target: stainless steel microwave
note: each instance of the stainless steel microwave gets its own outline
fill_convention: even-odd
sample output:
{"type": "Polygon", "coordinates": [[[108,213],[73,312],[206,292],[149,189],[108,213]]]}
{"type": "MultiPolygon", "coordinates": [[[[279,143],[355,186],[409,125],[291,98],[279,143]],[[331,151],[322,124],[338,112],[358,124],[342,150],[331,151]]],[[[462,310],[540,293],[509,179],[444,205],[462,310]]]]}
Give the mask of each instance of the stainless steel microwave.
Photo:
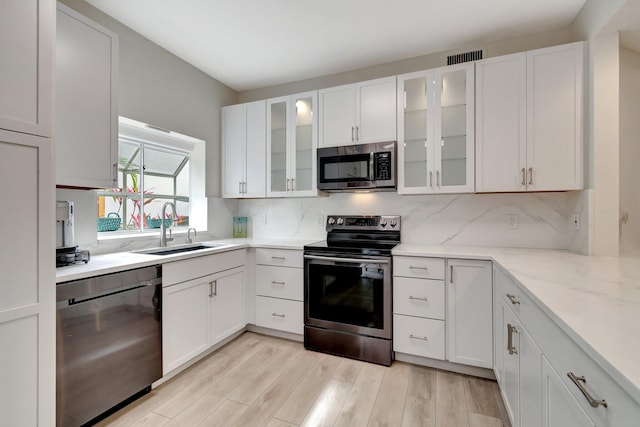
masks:
{"type": "Polygon", "coordinates": [[[374,190],[394,190],[396,186],[396,141],[322,148],[317,149],[318,190],[327,191],[342,191],[376,189],[374,190]]]}

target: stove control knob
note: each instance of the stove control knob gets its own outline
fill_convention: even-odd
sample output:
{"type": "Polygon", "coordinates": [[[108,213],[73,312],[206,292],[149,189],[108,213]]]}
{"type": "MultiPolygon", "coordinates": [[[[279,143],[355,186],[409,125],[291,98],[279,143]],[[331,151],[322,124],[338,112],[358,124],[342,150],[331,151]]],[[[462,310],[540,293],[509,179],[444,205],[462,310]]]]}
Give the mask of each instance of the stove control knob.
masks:
{"type": "Polygon", "coordinates": [[[330,225],[334,225],[336,222],[336,221],[334,217],[330,217],[328,220],[328,224],[330,225]]]}
{"type": "Polygon", "coordinates": [[[387,226],[387,222],[386,219],[382,219],[380,222],[380,224],[382,227],[386,227],[387,226]]]}
{"type": "Polygon", "coordinates": [[[344,219],[341,217],[337,218],[337,222],[336,220],[337,225],[342,225],[344,223],[344,219]]]}
{"type": "Polygon", "coordinates": [[[390,223],[391,227],[395,227],[394,228],[398,225],[397,224],[396,220],[391,220],[390,223]]]}

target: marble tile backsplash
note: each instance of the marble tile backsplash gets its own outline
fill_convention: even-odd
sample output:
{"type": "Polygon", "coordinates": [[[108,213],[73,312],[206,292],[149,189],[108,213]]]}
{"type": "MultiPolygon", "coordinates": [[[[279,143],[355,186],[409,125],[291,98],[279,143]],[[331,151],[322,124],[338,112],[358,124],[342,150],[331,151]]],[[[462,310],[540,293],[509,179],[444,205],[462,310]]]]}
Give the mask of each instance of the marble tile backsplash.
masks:
{"type": "Polygon", "coordinates": [[[584,215],[583,208],[582,192],[442,195],[402,196],[393,193],[378,192],[374,193],[335,193],[325,197],[307,198],[239,200],[236,214],[249,217],[249,230],[252,237],[304,239],[325,239],[324,221],[327,214],[393,214],[402,216],[401,242],[414,244],[492,246],[558,249],[568,249],[581,253],[586,250],[586,233],[574,229],[570,224],[571,215],[575,212],[584,215]]]}
{"type": "MultiPolygon", "coordinates": [[[[394,192],[354,193],[333,193],[327,196],[311,198],[251,199],[235,200],[208,198],[208,231],[198,230],[197,241],[232,237],[233,216],[248,216],[249,237],[312,240],[322,240],[326,238],[325,221],[327,214],[393,214],[402,216],[402,242],[415,244],[516,247],[554,249],[565,249],[584,254],[588,252],[588,190],[575,192],[399,196],[394,192]],[[580,230],[575,230],[571,223],[571,216],[575,213],[580,214],[580,230]]],[[[158,246],[158,237],[98,241],[96,233],[96,193],[91,191],[64,190],[58,189],[57,194],[58,200],[72,200],[76,202],[76,240],[82,249],[88,249],[94,254],[125,251],[158,246]]],[[[183,243],[185,236],[177,236],[175,242],[183,243]]]]}

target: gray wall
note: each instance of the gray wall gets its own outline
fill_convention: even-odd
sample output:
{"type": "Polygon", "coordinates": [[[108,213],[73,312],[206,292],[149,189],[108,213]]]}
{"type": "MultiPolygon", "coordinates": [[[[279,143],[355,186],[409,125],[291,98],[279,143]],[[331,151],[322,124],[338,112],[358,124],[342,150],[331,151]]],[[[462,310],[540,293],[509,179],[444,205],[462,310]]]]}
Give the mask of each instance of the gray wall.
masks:
{"type": "Polygon", "coordinates": [[[82,0],[62,0],[63,3],[118,34],[120,43],[119,108],[120,115],[198,138],[207,141],[207,195],[216,196],[220,194],[220,107],[238,102],[236,92],[130,29],[82,0]]]}
{"type": "Polygon", "coordinates": [[[247,91],[239,93],[239,102],[246,102],[330,87],[372,79],[445,66],[448,55],[477,50],[482,50],[485,58],[503,55],[572,42],[577,40],[572,39],[570,29],[565,29],[498,41],[469,45],[450,50],[388,63],[366,68],[274,86],[247,91]]]}

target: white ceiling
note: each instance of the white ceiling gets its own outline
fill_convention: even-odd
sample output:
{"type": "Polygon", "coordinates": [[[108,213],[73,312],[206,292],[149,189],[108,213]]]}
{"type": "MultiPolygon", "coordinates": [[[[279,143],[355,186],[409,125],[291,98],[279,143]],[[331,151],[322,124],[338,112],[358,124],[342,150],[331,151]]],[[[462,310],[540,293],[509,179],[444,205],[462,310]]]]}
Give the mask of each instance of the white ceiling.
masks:
{"type": "Polygon", "coordinates": [[[184,60],[237,91],[242,91],[341,72],[432,53],[470,44],[507,38],[566,27],[571,23],[586,0],[183,0],[86,0],[91,4],[184,60]]]}

